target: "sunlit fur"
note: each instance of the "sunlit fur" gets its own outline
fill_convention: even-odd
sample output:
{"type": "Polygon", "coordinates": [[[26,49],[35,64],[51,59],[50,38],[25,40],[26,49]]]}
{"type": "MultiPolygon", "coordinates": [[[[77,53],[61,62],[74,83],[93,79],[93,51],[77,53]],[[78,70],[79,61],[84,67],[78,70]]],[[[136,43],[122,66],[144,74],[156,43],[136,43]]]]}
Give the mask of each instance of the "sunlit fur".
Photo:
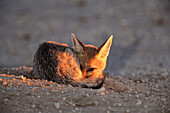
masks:
{"type": "Polygon", "coordinates": [[[112,35],[99,49],[95,46],[91,45],[85,45],[76,38],[74,34],[73,35],[73,49],[67,46],[69,45],[65,44],[62,44],[55,42],[50,41],[42,43],[38,49],[34,57],[33,69],[35,76],[35,78],[41,78],[51,80],[60,83],[67,84],[71,84],[74,86],[91,87],[93,88],[101,86],[103,82],[104,78],[103,70],[105,69],[106,65],[107,58],[112,41],[112,35]]]}
{"type": "Polygon", "coordinates": [[[105,69],[106,65],[106,59],[105,59],[98,57],[98,51],[97,47],[90,45],[85,45],[85,50],[83,54],[77,54],[77,57],[78,55],[80,62],[81,67],[82,65],[82,71],[81,69],[82,74],[82,78],[80,82],[88,87],[95,87],[101,83],[102,82],[103,82],[104,77],[103,70],[105,69]],[[86,71],[91,68],[94,68],[94,70],[89,72],[86,71]]]}

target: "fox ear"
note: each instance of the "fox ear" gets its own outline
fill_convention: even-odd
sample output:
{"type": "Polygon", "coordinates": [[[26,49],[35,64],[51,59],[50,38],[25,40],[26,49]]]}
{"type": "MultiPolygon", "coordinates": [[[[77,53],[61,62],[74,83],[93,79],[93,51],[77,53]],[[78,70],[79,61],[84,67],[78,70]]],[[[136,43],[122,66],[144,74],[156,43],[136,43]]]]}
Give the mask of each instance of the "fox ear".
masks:
{"type": "Polygon", "coordinates": [[[72,42],[74,51],[80,53],[80,54],[84,53],[84,44],[80,41],[78,40],[76,36],[72,33],[71,38],[72,36],[72,42]]]}
{"type": "Polygon", "coordinates": [[[108,54],[109,56],[109,51],[112,43],[113,35],[111,35],[98,49],[99,53],[98,54],[100,58],[107,58],[108,54]]]}

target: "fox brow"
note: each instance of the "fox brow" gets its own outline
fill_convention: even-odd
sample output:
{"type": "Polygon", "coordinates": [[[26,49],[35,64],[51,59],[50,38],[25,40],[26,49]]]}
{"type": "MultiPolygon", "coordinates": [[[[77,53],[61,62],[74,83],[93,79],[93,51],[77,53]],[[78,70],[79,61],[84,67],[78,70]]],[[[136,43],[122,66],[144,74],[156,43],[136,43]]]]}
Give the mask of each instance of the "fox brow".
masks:
{"type": "Polygon", "coordinates": [[[89,46],[86,46],[86,52],[87,52],[89,57],[93,57],[94,56],[98,53],[98,51],[97,47],[93,46],[89,45],[91,46],[87,45],[89,46]]]}

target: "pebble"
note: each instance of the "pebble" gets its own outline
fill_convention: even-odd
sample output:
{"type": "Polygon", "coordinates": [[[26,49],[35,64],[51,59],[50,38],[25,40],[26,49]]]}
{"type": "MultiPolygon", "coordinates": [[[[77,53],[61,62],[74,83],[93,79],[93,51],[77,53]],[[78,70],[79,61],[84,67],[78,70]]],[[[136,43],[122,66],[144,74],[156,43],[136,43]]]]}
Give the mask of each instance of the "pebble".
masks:
{"type": "Polygon", "coordinates": [[[139,82],[141,81],[136,81],[137,84],[141,83],[139,82]]]}
{"type": "Polygon", "coordinates": [[[55,106],[58,110],[60,107],[60,103],[58,102],[59,103],[55,103],[55,106]]]}
{"type": "Polygon", "coordinates": [[[37,98],[41,98],[38,94],[37,98]]]}
{"type": "Polygon", "coordinates": [[[129,98],[130,97],[133,95],[129,94],[129,98]]]}
{"type": "Polygon", "coordinates": [[[145,83],[145,80],[142,79],[142,82],[145,83]]]}
{"type": "Polygon", "coordinates": [[[95,103],[94,101],[95,105],[99,105],[99,104],[96,100],[95,103]]]}
{"type": "Polygon", "coordinates": [[[163,73],[162,72],[162,76],[166,77],[168,74],[167,72],[163,73]]]}
{"type": "Polygon", "coordinates": [[[104,92],[105,90],[105,88],[103,87],[99,89],[98,92],[104,92]]]}
{"type": "Polygon", "coordinates": [[[148,82],[150,80],[147,78],[146,77],[145,82],[148,82]]]}
{"type": "Polygon", "coordinates": [[[129,108],[127,111],[126,109],[126,112],[130,112],[129,108]]]}
{"type": "Polygon", "coordinates": [[[103,99],[102,97],[102,101],[105,101],[104,97],[103,99]]]}
{"type": "Polygon", "coordinates": [[[139,98],[139,95],[136,95],[137,98],[139,98]]]}
{"type": "Polygon", "coordinates": [[[165,98],[161,98],[161,101],[166,101],[166,99],[165,98]]]}
{"type": "Polygon", "coordinates": [[[123,105],[120,103],[116,104],[120,107],[123,105]]]}
{"type": "Polygon", "coordinates": [[[130,79],[130,83],[133,83],[132,79],[131,81],[130,79]]]}
{"type": "Polygon", "coordinates": [[[9,101],[9,99],[4,99],[4,101],[9,101]]]}
{"type": "Polygon", "coordinates": [[[107,113],[110,113],[110,111],[107,111],[107,113]]]}
{"type": "Polygon", "coordinates": [[[77,105],[75,104],[71,102],[70,101],[70,105],[72,105],[74,107],[77,105]]]}
{"type": "Polygon", "coordinates": [[[132,88],[129,88],[130,93],[132,90],[132,88]]]}
{"type": "Polygon", "coordinates": [[[108,109],[111,110],[111,108],[112,107],[108,106],[108,109]]]}
{"type": "Polygon", "coordinates": [[[65,101],[66,99],[66,97],[61,98],[65,101]]]}
{"type": "Polygon", "coordinates": [[[89,97],[90,96],[87,92],[86,96],[89,97]]]}
{"type": "Polygon", "coordinates": [[[144,105],[144,108],[148,108],[148,106],[146,105],[144,105]]]}
{"type": "Polygon", "coordinates": [[[80,109],[76,108],[74,109],[77,111],[80,109]]]}
{"type": "Polygon", "coordinates": [[[167,71],[168,70],[164,68],[163,70],[162,68],[162,73],[166,73],[167,71]]]}
{"type": "Polygon", "coordinates": [[[35,108],[35,105],[32,105],[32,108],[35,108]]]}
{"type": "Polygon", "coordinates": [[[136,104],[137,105],[141,105],[142,103],[141,99],[140,101],[139,99],[136,104]]]}

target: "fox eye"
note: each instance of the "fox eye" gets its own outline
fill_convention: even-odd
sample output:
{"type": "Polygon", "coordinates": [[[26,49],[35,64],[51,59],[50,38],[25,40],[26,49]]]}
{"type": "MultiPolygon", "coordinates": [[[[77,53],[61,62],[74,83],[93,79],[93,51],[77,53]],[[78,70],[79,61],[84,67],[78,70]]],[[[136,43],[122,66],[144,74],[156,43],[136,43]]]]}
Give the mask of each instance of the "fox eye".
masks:
{"type": "Polygon", "coordinates": [[[92,76],[86,76],[86,78],[90,78],[92,76]]]}
{"type": "Polygon", "coordinates": [[[87,73],[92,71],[96,68],[91,68],[87,70],[87,73]]]}
{"type": "Polygon", "coordinates": [[[80,68],[82,71],[83,68],[81,64],[80,63],[80,68]]]}

